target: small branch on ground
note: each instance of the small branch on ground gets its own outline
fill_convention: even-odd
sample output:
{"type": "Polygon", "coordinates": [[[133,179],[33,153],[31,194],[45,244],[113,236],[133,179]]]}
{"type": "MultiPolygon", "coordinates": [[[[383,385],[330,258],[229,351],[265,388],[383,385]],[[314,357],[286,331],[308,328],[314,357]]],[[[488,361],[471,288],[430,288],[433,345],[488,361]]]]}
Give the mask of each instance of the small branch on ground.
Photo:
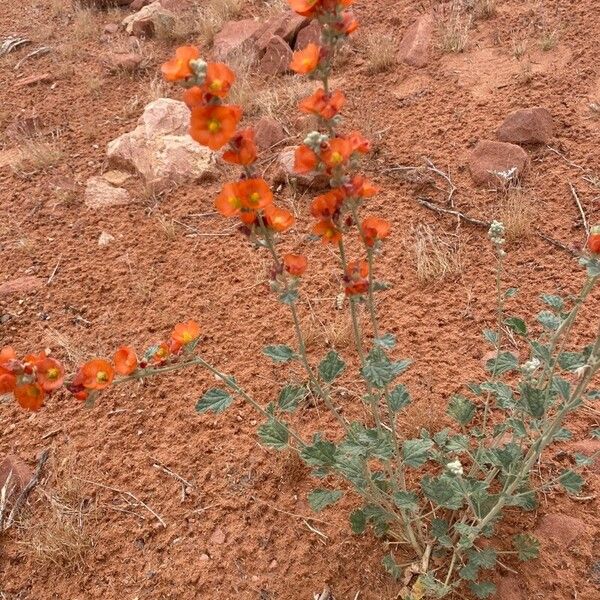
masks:
{"type": "Polygon", "coordinates": [[[582,221],[583,226],[586,232],[586,235],[589,236],[590,232],[588,223],[586,215],[580,200],[576,189],[573,184],[569,182],[569,186],[573,197],[580,213],[582,221]]]}

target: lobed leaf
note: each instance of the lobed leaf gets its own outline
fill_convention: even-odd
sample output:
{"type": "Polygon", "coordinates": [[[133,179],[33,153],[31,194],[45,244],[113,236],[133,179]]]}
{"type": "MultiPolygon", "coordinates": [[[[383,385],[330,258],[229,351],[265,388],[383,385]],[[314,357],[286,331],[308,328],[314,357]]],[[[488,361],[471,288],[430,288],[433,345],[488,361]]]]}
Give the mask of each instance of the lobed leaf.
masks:
{"type": "Polygon", "coordinates": [[[343,491],[329,490],[319,488],[312,491],[308,496],[308,501],[310,506],[313,511],[318,512],[335,503],[343,496],[343,491]]]}
{"type": "Polygon", "coordinates": [[[265,446],[279,450],[285,449],[287,447],[289,439],[289,431],[283,422],[281,422],[275,419],[271,419],[258,428],[258,437],[265,446]]]}
{"type": "Polygon", "coordinates": [[[336,379],[344,370],[347,365],[336,351],[331,350],[321,362],[318,368],[320,377],[326,382],[330,383],[336,379]]]}
{"type": "Polygon", "coordinates": [[[286,345],[270,345],[263,348],[263,353],[274,361],[274,362],[285,363],[290,361],[296,357],[296,355],[292,348],[286,345]]]}
{"type": "Polygon", "coordinates": [[[233,398],[227,391],[217,388],[212,388],[205,392],[197,403],[195,408],[197,412],[202,413],[209,412],[220,413],[227,409],[233,402],[233,398]]]}

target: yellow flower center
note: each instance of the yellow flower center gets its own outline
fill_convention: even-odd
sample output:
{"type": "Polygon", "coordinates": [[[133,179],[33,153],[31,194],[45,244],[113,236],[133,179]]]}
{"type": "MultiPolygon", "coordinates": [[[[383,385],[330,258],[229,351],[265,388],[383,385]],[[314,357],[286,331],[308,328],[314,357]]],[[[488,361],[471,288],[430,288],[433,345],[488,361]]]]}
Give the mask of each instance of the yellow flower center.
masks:
{"type": "Polygon", "coordinates": [[[209,132],[213,134],[217,133],[221,128],[221,123],[216,119],[209,119],[207,127],[209,132]]]}
{"type": "Polygon", "coordinates": [[[331,239],[334,235],[334,231],[332,228],[328,228],[325,232],[325,237],[329,238],[331,239]]]}
{"type": "Polygon", "coordinates": [[[166,355],[166,351],[164,347],[161,347],[157,350],[156,355],[159,357],[163,357],[166,355]]]}
{"type": "Polygon", "coordinates": [[[260,201],[261,197],[259,193],[257,192],[253,192],[255,193],[250,194],[249,198],[251,203],[254,205],[257,205],[260,201]]]}
{"type": "Polygon", "coordinates": [[[228,202],[231,207],[235,209],[237,209],[241,208],[241,201],[239,197],[235,196],[232,196],[228,198],[228,202]]]}
{"type": "Polygon", "coordinates": [[[184,331],[182,335],[182,338],[185,345],[193,340],[193,337],[189,331],[184,331]]]}
{"type": "Polygon", "coordinates": [[[339,164],[343,161],[343,157],[341,153],[337,151],[334,151],[331,156],[331,162],[335,164],[339,164]]]}
{"type": "Polygon", "coordinates": [[[46,374],[48,379],[54,380],[58,378],[59,374],[59,370],[56,368],[49,368],[46,374]]]}
{"type": "Polygon", "coordinates": [[[217,92],[221,91],[222,87],[223,86],[222,81],[217,79],[210,83],[209,89],[213,92],[217,92]]]}
{"type": "Polygon", "coordinates": [[[104,382],[108,381],[108,374],[104,371],[98,371],[96,375],[96,378],[98,382],[104,382]]]}

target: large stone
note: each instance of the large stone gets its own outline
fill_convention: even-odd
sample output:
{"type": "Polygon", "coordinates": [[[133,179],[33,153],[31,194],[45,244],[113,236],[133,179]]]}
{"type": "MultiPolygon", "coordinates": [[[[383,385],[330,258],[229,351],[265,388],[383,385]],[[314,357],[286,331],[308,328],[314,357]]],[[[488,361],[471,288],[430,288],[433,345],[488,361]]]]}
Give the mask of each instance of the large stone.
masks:
{"type": "Polygon", "coordinates": [[[33,477],[33,472],[25,462],[15,455],[7,455],[5,459],[0,463],[0,496],[2,490],[5,489],[5,498],[10,502],[15,499],[18,495],[27,485],[33,477]]]}
{"type": "Polygon", "coordinates": [[[312,20],[309,25],[300,29],[297,35],[294,47],[297,50],[303,50],[308,44],[313,43],[316,45],[322,45],[321,37],[322,33],[322,28],[320,24],[317,20],[312,20]]]}
{"type": "Polygon", "coordinates": [[[267,150],[284,140],[287,136],[281,124],[276,120],[270,117],[263,117],[255,124],[255,142],[260,150],[267,150]]]}
{"type": "Polygon", "coordinates": [[[527,153],[519,146],[508,143],[492,141],[480,141],[472,151],[469,161],[469,168],[473,179],[477,185],[486,185],[501,186],[522,176],[528,167],[529,161],[527,153]]]}
{"type": "Polygon", "coordinates": [[[272,36],[266,47],[264,55],[261,60],[259,65],[260,69],[264,74],[273,76],[284,73],[289,69],[289,65],[293,54],[291,49],[287,42],[282,38],[278,36],[272,36]]]}
{"type": "Polygon", "coordinates": [[[237,52],[249,52],[257,53],[256,38],[260,33],[262,26],[259,21],[252,19],[245,19],[238,21],[231,21],[227,22],[219,33],[215,36],[213,44],[213,54],[216,60],[222,61],[226,62],[230,55],[237,52]]]}
{"type": "Polygon", "coordinates": [[[398,55],[399,60],[409,65],[420,68],[425,66],[429,61],[429,56],[434,24],[434,20],[431,14],[424,14],[417,19],[406,31],[400,43],[398,55]]]}
{"type": "Polygon", "coordinates": [[[272,36],[278,36],[285,40],[292,47],[297,35],[300,30],[309,24],[309,19],[298,14],[292,11],[286,11],[269,19],[255,34],[257,38],[256,46],[260,52],[265,50],[272,36]]]}
{"type": "Polygon", "coordinates": [[[168,31],[173,29],[175,25],[176,19],[175,15],[170,11],[164,8],[159,0],[145,6],[135,13],[127,17],[123,20],[122,25],[128,34],[138,37],[153,37],[158,31],[168,31]]]}
{"type": "Polygon", "coordinates": [[[110,53],[105,56],[106,63],[111,70],[115,71],[134,72],[140,67],[142,60],[141,55],[133,52],[120,52],[118,53],[110,53]]]}
{"type": "Polygon", "coordinates": [[[138,125],[134,131],[122,135],[108,144],[107,151],[108,160],[114,167],[129,169],[141,175],[149,186],[156,191],[163,191],[185,182],[198,180],[213,174],[215,169],[214,152],[194,141],[188,134],[190,116],[190,112],[184,102],[163,98],[149,104],[138,121],[138,125]]]}
{"type": "Polygon", "coordinates": [[[84,201],[87,206],[94,209],[102,209],[110,207],[129,204],[132,200],[128,191],[122,188],[116,187],[107,182],[103,177],[92,177],[87,181],[84,196],[84,201]]]}
{"type": "Polygon", "coordinates": [[[497,136],[499,140],[518,144],[547,144],[552,138],[554,134],[554,125],[552,117],[550,113],[546,108],[538,107],[518,110],[510,113],[497,131],[497,136]]]}
{"type": "Polygon", "coordinates": [[[44,284],[44,280],[41,278],[33,276],[24,276],[0,284],[0,297],[12,295],[23,295],[40,289],[44,284]]]}

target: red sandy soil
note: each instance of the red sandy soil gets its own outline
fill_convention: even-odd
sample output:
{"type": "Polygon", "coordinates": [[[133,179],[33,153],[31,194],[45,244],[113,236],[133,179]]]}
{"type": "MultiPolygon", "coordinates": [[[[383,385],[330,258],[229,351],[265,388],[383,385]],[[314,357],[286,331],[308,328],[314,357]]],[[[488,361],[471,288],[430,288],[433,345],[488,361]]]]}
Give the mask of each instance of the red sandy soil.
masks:
{"type": "MultiPolygon", "coordinates": [[[[0,454],[17,453],[33,466],[40,450],[50,447],[49,475],[34,495],[20,525],[0,539],[0,591],[5,599],[309,599],[329,585],[336,600],[395,598],[400,588],[380,567],[388,548],[370,535],[352,536],[346,518],[358,500],[351,494],[309,523],[322,534],[310,530],[302,516],[311,514],[305,496],[316,485],[305,469],[289,456],[265,450],[257,443],[255,414],[240,402],[222,416],[196,415],[193,404],[214,381],[207,373],[195,371],[104,394],[90,411],[65,395],[54,396],[40,413],[29,415],[10,402],[0,406],[0,454]],[[47,495],[67,495],[85,516],[89,548],[80,561],[58,566],[39,558],[32,546],[52,511],[47,495]],[[163,518],[166,529],[143,506],[128,506],[124,495],[97,484],[132,493],[163,518]],[[152,465],[158,461],[193,484],[182,501],[180,482],[152,465]]],[[[103,25],[116,21],[116,12],[96,14],[97,31],[87,40],[74,34],[68,1],[12,2],[2,3],[0,32],[21,34],[53,49],[49,54],[24,62],[20,74],[51,73],[55,82],[17,90],[14,66],[28,48],[0,58],[0,133],[20,114],[36,110],[45,132],[55,134],[64,157],[56,167],[24,178],[0,167],[0,283],[32,274],[43,279],[42,289],[0,298],[1,343],[14,345],[20,353],[46,347],[72,367],[81,359],[108,355],[123,342],[142,348],[166,336],[175,322],[193,317],[203,325],[202,352],[265,403],[273,399],[285,374],[260,355],[264,344],[292,342],[291,319],[263,285],[269,262],[217,216],[193,216],[211,211],[220,182],[183,186],[163,199],[148,199],[139,182],[130,187],[136,203],[103,211],[91,211],[82,202],[84,182],[103,171],[106,143],[134,127],[160,62],[171,53],[172,43],[147,41],[141,48],[152,64],[142,75],[108,74],[99,57],[115,42],[102,40],[103,25]],[[103,230],[116,237],[108,247],[100,248],[96,240],[103,230]],[[70,195],[60,191],[66,180],[76,187],[70,195]],[[136,95],[143,100],[136,109],[127,109],[136,95]]],[[[567,182],[574,182],[591,223],[597,219],[599,189],[583,177],[600,173],[599,123],[587,106],[600,96],[600,27],[595,0],[565,0],[561,2],[499,1],[497,17],[474,23],[466,52],[449,56],[436,47],[429,65],[419,71],[400,63],[387,73],[370,75],[363,42],[366,32],[390,33],[397,40],[419,12],[410,0],[357,2],[356,12],[363,25],[336,76],[349,95],[348,123],[382,133],[366,170],[384,190],[369,208],[393,222],[393,235],[379,263],[380,275],[395,286],[381,296],[382,324],[399,338],[398,354],[417,361],[403,379],[414,399],[399,423],[404,436],[447,425],[446,402],[467,383],[483,376],[481,330],[494,323],[493,256],[483,230],[430,212],[415,202],[420,195],[444,204],[446,191],[413,182],[386,170],[396,165],[420,165],[425,156],[453,177],[457,209],[488,220],[498,215],[499,195],[474,187],[465,166],[469,150],[480,139],[490,139],[509,111],[530,106],[547,106],[556,122],[555,153],[544,146],[531,149],[532,169],[523,183],[540,231],[570,246],[584,243],[584,232],[567,182]],[[459,278],[426,287],[416,277],[410,230],[424,222],[459,238],[463,269],[459,278]],[[544,53],[539,48],[542,27],[560,31],[556,47],[544,53]],[[523,36],[530,48],[520,60],[513,55],[513,42],[523,36]]],[[[555,492],[542,497],[538,512],[511,514],[497,537],[503,545],[514,532],[534,529],[547,513],[575,517],[580,528],[576,540],[545,538],[542,559],[522,566],[509,556],[504,563],[522,575],[499,568],[493,579],[507,578],[502,599],[600,599],[598,516],[599,475],[589,471],[581,500],[555,492]]],[[[345,316],[334,308],[341,284],[332,253],[307,239],[309,193],[295,196],[286,187],[277,194],[300,217],[295,233],[285,236],[281,247],[308,252],[311,264],[301,315],[317,334],[310,349],[316,360],[327,351],[323,327],[336,323],[338,349],[353,363],[337,400],[349,417],[368,418],[359,398],[354,353],[347,343],[345,316]]],[[[506,261],[508,283],[521,289],[508,308],[531,319],[540,308],[538,294],[577,292],[584,276],[572,255],[533,236],[510,244],[506,261]]],[[[307,435],[319,429],[337,436],[335,425],[320,407],[305,407],[296,415],[297,426],[307,435]]],[[[589,405],[567,424],[577,442],[600,422],[598,410],[589,405]]],[[[568,465],[572,441],[551,448],[542,470],[551,475],[568,465]]],[[[579,341],[595,326],[596,301],[584,309],[579,341]]],[[[259,1],[246,3],[244,16],[260,14],[259,1]]]]}

